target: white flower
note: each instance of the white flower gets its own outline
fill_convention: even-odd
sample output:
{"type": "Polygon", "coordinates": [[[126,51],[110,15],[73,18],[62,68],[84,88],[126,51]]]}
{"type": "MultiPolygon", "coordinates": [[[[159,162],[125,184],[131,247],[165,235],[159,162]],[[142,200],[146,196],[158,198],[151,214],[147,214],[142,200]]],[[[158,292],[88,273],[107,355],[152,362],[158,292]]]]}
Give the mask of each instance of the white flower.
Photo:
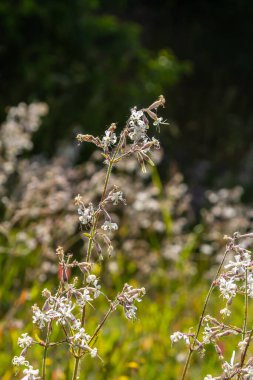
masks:
{"type": "Polygon", "coordinates": [[[222,295],[224,299],[230,299],[231,297],[235,297],[237,289],[237,285],[233,282],[233,279],[225,280],[222,276],[219,281],[219,288],[222,295]]]}
{"type": "Polygon", "coordinates": [[[124,194],[120,191],[116,192],[114,192],[110,197],[110,198],[113,203],[113,205],[116,205],[120,202],[118,201],[124,202],[123,195],[124,194]]]}
{"type": "Polygon", "coordinates": [[[87,277],[86,282],[89,283],[94,283],[97,278],[96,279],[96,275],[91,274],[87,277]]]}
{"type": "Polygon", "coordinates": [[[15,356],[12,361],[12,364],[15,366],[20,366],[22,365],[29,366],[29,362],[25,360],[25,357],[21,355],[19,356],[15,356]]]}
{"type": "Polygon", "coordinates": [[[222,314],[224,316],[230,316],[231,315],[231,311],[226,307],[220,310],[220,314],[222,314]]]}
{"type": "Polygon", "coordinates": [[[216,378],[211,376],[210,374],[209,374],[205,376],[204,380],[215,380],[216,378]]]}
{"type": "Polygon", "coordinates": [[[183,334],[180,332],[178,331],[174,333],[170,336],[170,338],[173,344],[174,343],[175,343],[182,339],[183,334]]]}
{"type": "Polygon", "coordinates": [[[63,297],[60,301],[59,305],[57,309],[56,316],[58,318],[57,323],[67,324],[66,323],[66,321],[69,320],[74,321],[75,319],[74,315],[73,315],[72,311],[75,307],[75,305],[72,305],[72,302],[63,297]]]}
{"type": "Polygon", "coordinates": [[[253,298],[253,277],[251,273],[249,273],[247,279],[247,292],[249,297],[253,298]]]}
{"type": "Polygon", "coordinates": [[[248,342],[248,338],[243,339],[245,340],[239,342],[238,345],[238,346],[241,352],[242,351],[243,352],[245,348],[246,347],[248,342]]]}
{"type": "Polygon", "coordinates": [[[90,339],[90,335],[86,334],[85,330],[83,327],[71,338],[74,342],[75,343],[79,345],[83,348],[87,348],[88,346],[88,342],[90,339]]]}
{"type": "Polygon", "coordinates": [[[39,370],[34,370],[32,366],[29,366],[29,368],[24,370],[23,373],[26,375],[20,380],[35,380],[40,378],[37,375],[39,374],[39,370]]]}
{"type": "Polygon", "coordinates": [[[130,125],[129,132],[130,130],[129,135],[130,139],[134,141],[134,142],[138,142],[139,140],[143,140],[147,137],[146,132],[148,128],[148,124],[147,126],[142,118],[144,117],[143,111],[136,111],[136,107],[131,110],[131,115],[129,119],[129,127],[130,125]]]}
{"type": "Polygon", "coordinates": [[[87,283],[93,286],[93,287],[88,288],[92,291],[93,291],[93,297],[96,298],[101,294],[101,290],[100,292],[101,287],[98,282],[98,280],[96,276],[92,274],[88,276],[86,280],[87,283]]]}
{"type": "Polygon", "coordinates": [[[115,133],[110,131],[111,130],[106,130],[105,132],[105,136],[103,137],[102,142],[103,147],[105,150],[108,149],[109,146],[113,145],[117,142],[117,138],[115,133]]]}
{"type": "Polygon", "coordinates": [[[92,221],[94,211],[93,206],[91,203],[87,208],[82,205],[81,204],[78,208],[79,220],[84,226],[92,221]]]}
{"type": "Polygon", "coordinates": [[[208,344],[210,343],[210,339],[212,336],[213,332],[210,326],[208,324],[204,327],[203,338],[203,342],[204,344],[208,344]]]}
{"type": "Polygon", "coordinates": [[[243,374],[243,379],[246,380],[253,380],[253,366],[250,365],[242,369],[244,376],[243,374]]]}
{"type": "Polygon", "coordinates": [[[233,351],[230,363],[226,362],[224,363],[222,367],[226,375],[230,375],[231,374],[234,367],[235,351],[233,351]]]}
{"type": "Polygon", "coordinates": [[[175,343],[182,339],[184,340],[187,345],[190,345],[190,341],[189,336],[185,334],[178,331],[174,333],[170,336],[170,338],[173,344],[174,343],[175,343]]]}
{"type": "Polygon", "coordinates": [[[104,230],[116,230],[118,229],[118,225],[117,224],[110,221],[105,221],[103,225],[100,227],[104,230]]]}
{"type": "Polygon", "coordinates": [[[80,319],[75,319],[74,322],[72,320],[71,328],[74,330],[79,330],[81,327],[81,323],[80,319]]]}
{"type": "Polygon", "coordinates": [[[225,267],[225,269],[231,269],[233,274],[243,275],[245,272],[246,267],[248,266],[251,260],[250,259],[250,255],[246,254],[248,255],[244,255],[244,261],[241,256],[242,255],[235,255],[235,261],[229,261],[229,262],[225,267]]]}
{"type": "Polygon", "coordinates": [[[33,323],[37,325],[41,330],[49,321],[50,323],[50,316],[44,313],[35,305],[32,309],[33,311],[33,323]]]}
{"type": "Polygon", "coordinates": [[[87,302],[92,301],[92,298],[90,297],[89,290],[85,288],[82,293],[78,292],[77,295],[77,302],[79,306],[83,307],[87,302]]]}
{"type": "Polygon", "coordinates": [[[131,304],[132,305],[126,305],[124,309],[126,318],[132,320],[132,319],[136,319],[136,315],[137,307],[135,305],[131,304]]]}
{"type": "Polygon", "coordinates": [[[156,119],[153,123],[154,126],[158,126],[159,127],[161,125],[168,125],[170,124],[165,121],[167,120],[163,121],[163,119],[164,118],[160,117],[156,119]]]}
{"type": "Polygon", "coordinates": [[[97,350],[98,352],[97,348],[94,348],[90,350],[90,354],[92,358],[96,357],[97,355],[97,350]]]}
{"type": "Polygon", "coordinates": [[[18,338],[18,343],[19,347],[24,348],[31,346],[33,342],[33,339],[26,333],[21,335],[23,336],[20,338],[18,338]]]}

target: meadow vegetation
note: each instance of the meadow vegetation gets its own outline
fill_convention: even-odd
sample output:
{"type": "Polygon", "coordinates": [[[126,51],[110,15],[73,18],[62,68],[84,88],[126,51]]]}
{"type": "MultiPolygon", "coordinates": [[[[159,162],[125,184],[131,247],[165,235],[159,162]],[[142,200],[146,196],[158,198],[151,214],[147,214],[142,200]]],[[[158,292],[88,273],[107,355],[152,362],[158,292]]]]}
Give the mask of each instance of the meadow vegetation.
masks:
{"type": "Polygon", "coordinates": [[[12,379],[16,374],[18,378],[67,379],[148,379],[178,379],[182,376],[196,379],[231,378],[252,379],[251,362],[247,355],[251,334],[251,278],[252,262],[250,256],[252,221],[253,209],[241,203],[242,187],[206,191],[204,205],[197,216],[192,202],[191,195],[182,175],[173,166],[169,168],[169,180],[165,182],[159,176],[159,164],[164,156],[162,150],[154,150],[152,159],[149,151],[159,147],[158,139],[147,136],[154,134],[159,139],[159,128],[167,128],[167,124],[155,111],[166,102],[162,96],[147,108],[132,109],[124,129],[112,123],[101,138],[78,134],[76,145],[91,142],[98,148],[85,164],[75,165],[72,147],[48,160],[39,156],[27,157],[27,151],[32,148],[32,135],[40,126],[42,117],[49,111],[45,103],[20,104],[8,110],[7,117],[0,130],[1,139],[0,154],[1,168],[0,183],[1,201],[0,248],[1,272],[0,377],[5,380],[12,379]]]}

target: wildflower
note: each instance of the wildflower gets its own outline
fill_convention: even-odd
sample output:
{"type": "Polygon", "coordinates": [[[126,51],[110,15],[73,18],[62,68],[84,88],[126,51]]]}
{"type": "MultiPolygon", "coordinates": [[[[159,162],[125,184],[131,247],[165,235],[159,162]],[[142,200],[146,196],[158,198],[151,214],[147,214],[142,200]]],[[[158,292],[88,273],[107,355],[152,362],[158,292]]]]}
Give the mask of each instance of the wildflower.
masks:
{"type": "Polygon", "coordinates": [[[80,292],[77,293],[77,302],[79,306],[83,307],[87,302],[92,301],[92,298],[90,297],[89,290],[85,288],[82,293],[80,292]]]}
{"type": "Polygon", "coordinates": [[[249,365],[248,366],[242,369],[243,375],[243,379],[246,380],[253,380],[253,366],[249,365]]]}
{"type": "Polygon", "coordinates": [[[72,320],[72,324],[71,326],[73,330],[79,330],[81,327],[81,323],[80,319],[75,319],[74,322],[72,320]]]}
{"type": "Polygon", "coordinates": [[[124,202],[126,201],[123,198],[123,193],[120,191],[116,192],[115,192],[110,195],[110,198],[113,203],[113,205],[118,205],[119,201],[124,202]]]}
{"type": "Polygon", "coordinates": [[[78,206],[83,205],[83,199],[79,193],[75,198],[74,201],[75,205],[78,206]]]}
{"type": "Polygon", "coordinates": [[[72,311],[75,307],[75,305],[72,305],[72,302],[64,297],[62,297],[57,308],[57,310],[55,314],[55,317],[58,318],[57,323],[61,323],[64,325],[66,324],[67,320],[75,320],[75,318],[72,312],[72,311]]]}
{"type": "Polygon", "coordinates": [[[162,117],[157,117],[157,118],[153,123],[153,125],[159,127],[161,125],[169,125],[169,123],[167,123],[165,119],[164,122],[162,117]]]}
{"type": "Polygon", "coordinates": [[[170,336],[170,338],[173,344],[174,343],[175,343],[182,339],[182,335],[184,335],[180,332],[178,331],[174,333],[170,336]]]}
{"type": "Polygon", "coordinates": [[[87,283],[94,283],[97,278],[95,275],[92,274],[88,276],[86,280],[87,283]]]}
{"type": "Polygon", "coordinates": [[[90,339],[90,335],[86,334],[85,329],[83,327],[70,339],[75,343],[79,345],[83,348],[86,348],[88,346],[88,342],[90,339]]]}
{"type": "Polygon", "coordinates": [[[103,225],[100,227],[104,230],[116,230],[118,229],[118,225],[117,224],[110,221],[105,221],[103,225]]]}
{"type": "Polygon", "coordinates": [[[40,329],[44,328],[47,323],[50,322],[50,316],[42,312],[37,306],[38,305],[34,305],[32,308],[33,314],[33,323],[37,325],[40,329]]]}
{"type": "Polygon", "coordinates": [[[29,366],[29,368],[24,370],[23,373],[26,375],[20,380],[35,380],[40,378],[37,375],[39,374],[39,370],[34,370],[32,366],[29,366]]]}
{"type": "Polygon", "coordinates": [[[225,280],[226,279],[222,277],[219,281],[219,288],[222,295],[224,299],[230,299],[231,297],[235,297],[237,289],[237,285],[233,282],[233,279],[225,280]]]}
{"type": "Polygon", "coordinates": [[[23,336],[20,338],[18,338],[18,343],[19,347],[24,348],[26,348],[32,345],[33,341],[33,339],[26,333],[21,335],[23,336]]]}
{"type": "Polygon", "coordinates": [[[141,140],[145,140],[147,136],[146,134],[148,127],[148,126],[144,120],[143,121],[144,115],[143,111],[138,111],[137,112],[136,107],[131,110],[131,115],[129,119],[129,127],[130,125],[129,132],[129,138],[135,142],[137,142],[141,140]]]}
{"type": "Polygon", "coordinates": [[[117,142],[117,138],[115,133],[109,130],[106,130],[105,133],[105,135],[102,140],[102,143],[104,150],[107,150],[110,146],[115,144],[117,142]]]}
{"type": "Polygon", "coordinates": [[[203,336],[203,343],[205,344],[209,344],[211,340],[213,333],[212,328],[207,324],[204,329],[203,336]]]}
{"type": "Polygon", "coordinates": [[[249,265],[250,261],[250,256],[245,256],[247,257],[243,260],[241,256],[242,255],[235,255],[235,261],[229,261],[229,262],[225,267],[225,269],[231,269],[233,274],[243,275],[245,272],[245,268],[249,265]]]}
{"type": "Polygon", "coordinates": [[[190,341],[189,336],[178,331],[174,333],[170,336],[170,338],[173,344],[174,343],[175,343],[182,339],[184,340],[187,345],[190,345],[190,341]]]}
{"type": "Polygon", "coordinates": [[[25,361],[25,357],[21,355],[19,356],[15,356],[12,361],[12,364],[15,366],[20,366],[22,365],[29,366],[29,363],[26,359],[25,361]]]}
{"type": "Polygon", "coordinates": [[[220,315],[221,313],[224,317],[225,316],[229,317],[231,315],[231,311],[226,307],[220,310],[220,315]]]}
{"type": "Polygon", "coordinates": [[[92,220],[94,211],[93,207],[94,206],[90,203],[88,207],[86,208],[83,204],[78,207],[79,220],[83,225],[85,225],[89,224],[92,220]]]}
{"type": "Polygon", "coordinates": [[[238,346],[241,352],[242,351],[243,352],[248,343],[248,338],[245,338],[245,339],[239,342],[238,345],[238,346]]]}
{"type": "Polygon", "coordinates": [[[97,355],[97,350],[98,352],[97,348],[94,348],[90,350],[90,354],[92,358],[96,357],[97,355]]]}
{"type": "Polygon", "coordinates": [[[235,351],[233,351],[232,356],[230,362],[231,363],[225,362],[222,367],[224,371],[224,373],[228,376],[233,372],[231,371],[235,368],[234,367],[235,351]]]}
{"type": "Polygon", "coordinates": [[[129,305],[126,304],[124,308],[126,318],[132,320],[132,319],[136,319],[136,315],[137,307],[134,305],[133,304],[129,305]]]}
{"type": "Polygon", "coordinates": [[[137,318],[136,317],[136,311],[137,309],[135,305],[134,306],[134,301],[141,302],[141,298],[145,293],[145,288],[135,289],[131,286],[127,284],[125,284],[122,291],[117,297],[118,302],[123,306],[126,318],[131,319],[137,318]]]}
{"type": "Polygon", "coordinates": [[[211,376],[210,374],[209,374],[205,376],[204,380],[215,380],[216,378],[211,376]]]}

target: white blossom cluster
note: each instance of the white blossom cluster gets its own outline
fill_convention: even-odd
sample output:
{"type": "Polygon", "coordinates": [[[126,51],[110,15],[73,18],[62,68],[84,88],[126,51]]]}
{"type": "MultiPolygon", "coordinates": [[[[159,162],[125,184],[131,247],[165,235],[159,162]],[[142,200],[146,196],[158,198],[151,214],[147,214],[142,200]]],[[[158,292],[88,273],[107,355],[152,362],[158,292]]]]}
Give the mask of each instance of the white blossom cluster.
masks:
{"type": "Polygon", "coordinates": [[[131,115],[129,119],[129,127],[130,125],[129,132],[129,138],[135,142],[140,142],[138,141],[147,139],[148,121],[144,114],[143,110],[137,111],[136,107],[131,110],[131,115]]]}
{"type": "MultiPolygon", "coordinates": [[[[213,345],[222,363],[222,376],[214,377],[209,374],[205,376],[204,380],[216,380],[238,378],[244,380],[253,379],[253,374],[252,357],[246,362],[246,356],[253,334],[253,330],[248,331],[247,325],[248,299],[253,298],[253,265],[251,252],[238,243],[239,239],[244,236],[236,232],[232,238],[225,236],[225,238],[228,242],[224,258],[228,255],[233,253],[233,258],[228,261],[224,266],[222,271],[218,274],[213,283],[212,287],[218,287],[221,297],[226,301],[226,305],[219,311],[223,318],[228,318],[232,315],[231,307],[233,300],[236,296],[243,296],[245,301],[244,311],[242,314],[242,326],[238,327],[230,323],[226,324],[218,319],[209,315],[204,316],[201,320],[201,327],[203,327],[202,337],[202,341],[199,340],[198,335],[193,334],[189,335],[177,332],[171,335],[171,341],[176,342],[183,339],[188,346],[190,346],[191,351],[198,351],[203,355],[205,352],[204,346],[209,344],[213,345]],[[236,350],[234,350],[230,361],[224,361],[224,353],[219,344],[219,340],[223,337],[233,336],[233,335],[242,337],[238,344],[240,354],[237,362],[236,357],[236,350]]],[[[245,234],[246,238],[253,234],[245,234]]]]}
{"type": "Polygon", "coordinates": [[[105,133],[104,137],[102,139],[102,145],[104,150],[108,150],[108,148],[116,144],[117,140],[117,137],[115,133],[109,129],[110,130],[106,130],[105,133]]]}
{"type": "Polygon", "coordinates": [[[134,319],[136,318],[136,314],[137,308],[135,305],[135,301],[137,302],[141,302],[142,298],[145,294],[145,288],[136,289],[131,286],[127,284],[125,284],[121,293],[117,296],[117,300],[119,304],[123,306],[125,315],[127,319],[134,319]]]}
{"type": "Polygon", "coordinates": [[[22,380],[33,380],[40,379],[39,375],[39,371],[38,369],[34,369],[32,365],[31,366],[28,360],[26,360],[25,356],[29,347],[33,345],[35,343],[32,337],[30,337],[27,333],[23,333],[19,339],[18,337],[18,343],[19,347],[23,348],[22,352],[21,352],[20,356],[15,356],[12,361],[12,363],[15,367],[19,367],[23,366],[26,367],[23,371],[23,375],[22,380]]]}
{"type": "Polygon", "coordinates": [[[17,107],[11,107],[9,108],[6,120],[0,127],[0,164],[1,168],[0,179],[0,194],[1,192],[1,188],[6,182],[9,176],[15,171],[17,158],[23,151],[31,150],[33,146],[32,139],[32,134],[39,128],[42,116],[46,115],[48,111],[48,106],[44,103],[32,103],[28,105],[24,103],[20,103],[17,107]]]}
{"type": "Polygon", "coordinates": [[[87,225],[92,222],[93,215],[94,211],[92,204],[88,204],[90,205],[87,207],[82,206],[84,205],[80,205],[78,208],[79,220],[83,225],[87,225]]]}

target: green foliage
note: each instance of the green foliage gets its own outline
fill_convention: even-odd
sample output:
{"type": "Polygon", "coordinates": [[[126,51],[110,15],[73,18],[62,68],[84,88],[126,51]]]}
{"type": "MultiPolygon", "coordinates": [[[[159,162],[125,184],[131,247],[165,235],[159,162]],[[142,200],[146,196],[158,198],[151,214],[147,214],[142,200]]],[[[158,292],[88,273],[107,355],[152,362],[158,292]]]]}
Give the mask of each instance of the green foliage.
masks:
{"type": "Polygon", "coordinates": [[[110,7],[103,6],[101,1],[82,0],[67,2],[46,0],[42,3],[34,0],[14,2],[5,0],[0,3],[1,43],[0,55],[2,79],[2,90],[0,96],[0,110],[4,109],[6,105],[16,104],[20,101],[43,100],[48,103],[51,111],[46,123],[36,139],[36,148],[50,153],[54,152],[57,142],[70,134],[71,129],[102,131],[113,119],[118,122],[122,120],[125,110],[141,101],[146,104],[168,87],[176,83],[189,68],[188,64],[179,62],[169,50],[162,50],[158,54],[149,52],[142,45],[140,27],[135,23],[122,21],[112,14],[110,7]]]}

